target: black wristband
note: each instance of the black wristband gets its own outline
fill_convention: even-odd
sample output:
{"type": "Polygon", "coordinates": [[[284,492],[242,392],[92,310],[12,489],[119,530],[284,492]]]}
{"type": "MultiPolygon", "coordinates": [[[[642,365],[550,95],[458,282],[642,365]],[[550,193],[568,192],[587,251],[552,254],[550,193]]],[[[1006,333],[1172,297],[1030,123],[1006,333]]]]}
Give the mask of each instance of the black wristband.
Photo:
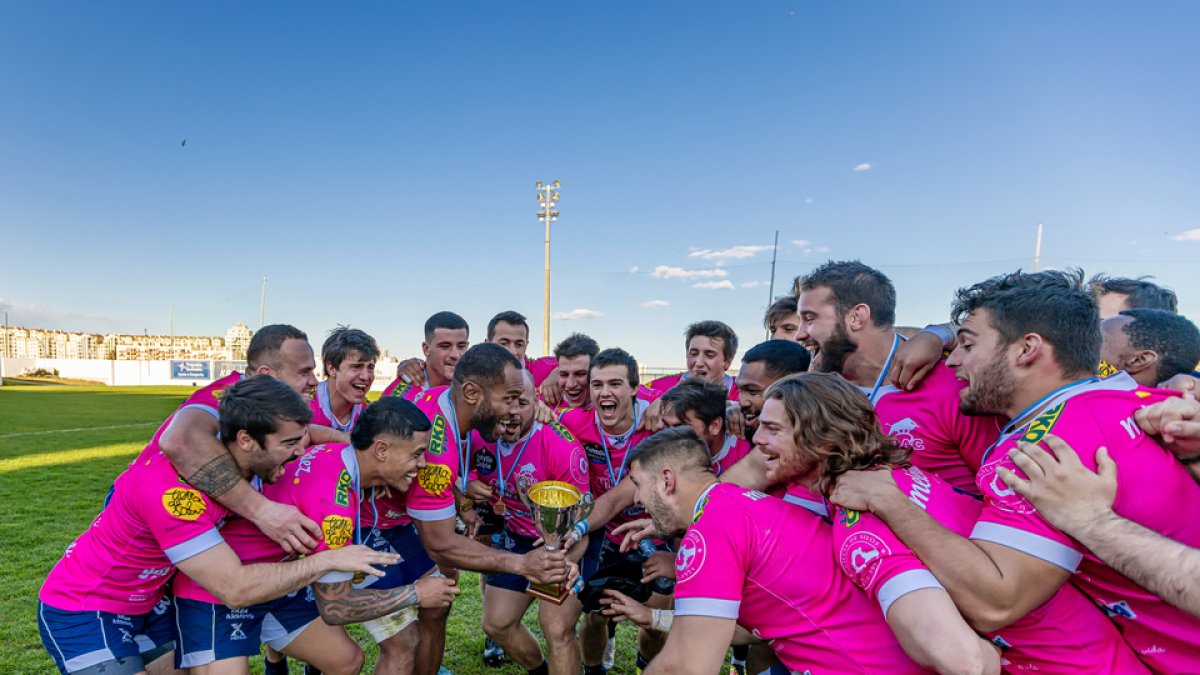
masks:
{"type": "Polygon", "coordinates": [[[1179,458],[1179,461],[1186,465],[1200,463],[1200,454],[1192,457],[1186,458],[1179,458]]]}

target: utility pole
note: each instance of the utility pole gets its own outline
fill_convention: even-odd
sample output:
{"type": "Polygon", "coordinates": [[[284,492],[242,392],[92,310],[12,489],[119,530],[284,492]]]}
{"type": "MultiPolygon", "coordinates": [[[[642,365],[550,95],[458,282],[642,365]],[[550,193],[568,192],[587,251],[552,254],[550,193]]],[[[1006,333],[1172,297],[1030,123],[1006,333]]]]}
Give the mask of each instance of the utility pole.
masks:
{"type": "MultiPolygon", "coordinates": [[[[779,231],[776,229],[774,239],[773,252],[771,266],[771,272],[769,285],[768,302],[767,306],[769,309],[774,301],[774,289],[777,255],[779,231]]],[[[770,331],[768,327],[766,338],[770,340],[770,331]]]]}
{"type": "Polygon", "coordinates": [[[265,300],[267,279],[264,275],[262,279],[260,303],[259,322],[259,329],[261,330],[264,324],[265,300]]]}
{"type": "Polygon", "coordinates": [[[1037,234],[1035,248],[1035,254],[1033,264],[1033,271],[1036,272],[1040,271],[1040,263],[1042,246],[1043,224],[1039,222],[1037,228],[1037,234]]]}
{"type": "Polygon", "coordinates": [[[541,180],[536,182],[537,198],[539,203],[538,220],[545,223],[545,246],[543,328],[543,355],[548,355],[550,351],[550,247],[551,237],[551,223],[555,222],[559,214],[555,207],[559,199],[558,190],[561,184],[559,180],[555,180],[551,185],[544,185],[541,180]]]}

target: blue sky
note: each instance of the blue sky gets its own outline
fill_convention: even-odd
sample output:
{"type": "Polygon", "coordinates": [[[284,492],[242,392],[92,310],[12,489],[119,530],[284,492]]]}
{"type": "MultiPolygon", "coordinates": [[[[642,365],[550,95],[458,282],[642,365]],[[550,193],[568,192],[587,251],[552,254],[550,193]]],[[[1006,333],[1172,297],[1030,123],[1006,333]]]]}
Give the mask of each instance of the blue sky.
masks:
{"type": "Polygon", "coordinates": [[[0,15],[0,299],[12,323],[70,329],[167,332],[168,307],[173,305],[176,333],[222,334],[235,320],[257,325],[259,278],[268,276],[267,320],[299,324],[317,341],[337,322],[363,327],[398,356],[418,350],[423,319],[440,308],[458,311],[481,333],[493,312],[514,307],[532,317],[533,345],[541,344],[542,228],[535,218],[534,181],[562,180],[561,218],[554,228],[553,313],[589,310],[600,317],[551,321],[554,341],[575,329],[629,350],[647,366],[682,366],[682,330],[689,321],[717,317],[735,326],[747,347],[759,339],[770,271],[768,244],[781,231],[776,291],[825,258],[859,258],[888,272],[897,286],[901,323],[944,321],[952,289],[1032,262],[1036,224],[1044,221],[1043,264],[1129,275],[1151,274],[1180,293],[1182,312],[1200,317],[1200,124],[1200,54],[1193,48],[1200,7],[1192,3],[423,3],[2,3],[0,15]]]}

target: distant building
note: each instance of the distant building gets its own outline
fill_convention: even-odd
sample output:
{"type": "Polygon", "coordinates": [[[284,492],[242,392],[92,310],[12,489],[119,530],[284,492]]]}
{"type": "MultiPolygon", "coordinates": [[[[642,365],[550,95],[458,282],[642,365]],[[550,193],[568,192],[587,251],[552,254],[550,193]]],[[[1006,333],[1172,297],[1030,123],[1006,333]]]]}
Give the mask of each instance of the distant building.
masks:
{"type": "Polygon", "coordinates": [[[225,345],[231,360],[245,360],[247,351],[253,334],[252,330],[242,322],[238,322],[227,331],[225,341],[225,345]]]}

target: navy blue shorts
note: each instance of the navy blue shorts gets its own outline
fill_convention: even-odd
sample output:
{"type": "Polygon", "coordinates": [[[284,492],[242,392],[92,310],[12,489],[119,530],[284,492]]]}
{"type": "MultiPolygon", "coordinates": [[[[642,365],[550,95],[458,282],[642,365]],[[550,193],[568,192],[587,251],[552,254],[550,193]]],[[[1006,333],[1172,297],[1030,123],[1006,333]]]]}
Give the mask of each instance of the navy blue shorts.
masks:
{"type": "Polygon", "coordinates": [[[70,611],[60,610],[38,601],[38,626],[43,644],[61,673],[104,673],[108,675],[127,675],[144,671],[145,665],[174,648],[171,620],[171,599],[167,595],[151,611],[140,615],[127,615],[96,611],[70,611]]]}
{"type": "Polygon", "coordinates": [[[320,616],[310,589],[306,587],[290,595],[268,602],[244,608],[232,609],[224,605],[176,597],[176,648],[175,663],[177,668],[190,668],[229,658],[254,656],[260,652],[260,645],[265,643],[277,650],[282,650],[313,621],[320,616]]]}
{"type": "Polygon", "coordinates": [[[432,569],[436,565],[424,549],[415,526],[410,523],[399,527],[385,529],[361,528],[360,535],[362,543],[377,551],[400,554],[401,560],[397,564],[383,567],[386,573],[384,577],[377,577],[369,575],[360,583],[355,584],[356,588],[388,589],[413,584],[432,569]]]}
{"type": "MultiPolygon", "coordinates": [[[[522,555],[534,549],[533,543],[536,539],[513,533],[506,529],[493,535],[492,540],[492,548],[522,555]]],[[[529,582],[524,576],[508,573],[489,573],[484,577],[486,585],[522,593],[528,588],[529,582]]]]}

